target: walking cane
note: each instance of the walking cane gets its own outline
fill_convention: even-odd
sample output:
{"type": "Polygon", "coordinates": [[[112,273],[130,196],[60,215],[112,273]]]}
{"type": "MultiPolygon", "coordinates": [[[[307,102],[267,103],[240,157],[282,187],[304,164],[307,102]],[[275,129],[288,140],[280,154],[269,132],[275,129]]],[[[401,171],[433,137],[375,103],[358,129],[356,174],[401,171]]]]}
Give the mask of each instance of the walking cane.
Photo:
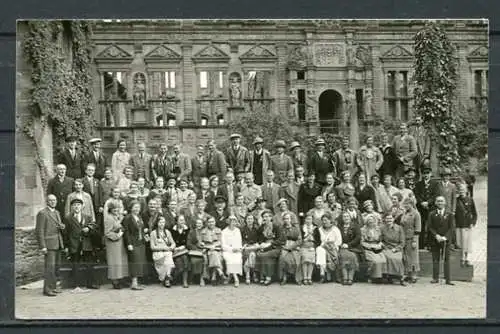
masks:
{"type": "MultiPolygon", "coordinates": [[[[444,262],[445,260],[445,253],[447,241],[446,238],[443,242],[443,248],[440,255],[441,259],[440,260],[442,261],[440,261],[443,265],[443,272],[444,274],[445,266],[444,262]]],[[[446,278],[445,279],[446,281],[446,278]]]]}

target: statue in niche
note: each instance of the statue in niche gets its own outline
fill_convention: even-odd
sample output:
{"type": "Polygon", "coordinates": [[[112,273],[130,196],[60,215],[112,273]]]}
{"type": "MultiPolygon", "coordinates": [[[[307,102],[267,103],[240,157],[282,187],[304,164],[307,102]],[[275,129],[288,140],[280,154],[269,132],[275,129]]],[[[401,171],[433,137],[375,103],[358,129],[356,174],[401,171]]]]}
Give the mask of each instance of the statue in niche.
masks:
{"type": "Polygon", "coordinates": [[[348,123],[351,114],[354,110],[354,106],[356,99],[355,91],[351,84],[350,84],[347,92],[347,96],[345,101],[346,107],[344,110],[345,110],[345,119],[348,123]]]}
{"type": "Polygon", "coordinates": [[[230,102],[231,106],[241,106],[241,99],[242,95],[241,88],[241,76],[237,73],[232,73],[230,76],[230,102]]]}
{"type": "Polygon", "coordinates": [[[299,46],[292,50],[289,55],[288,60],[288,67],[293,68],[305,68],[310,62],[311,58],[310,56],[306,45],[302,45],[304,46],[299,46]]]}
{"type": "Polygon", "coordinates": [[[372,88],[368,87],[364,89],[364,113],[367,117],[368,116],[372,115],[373,111],[373,103],[372,88]]]}
{"type": "Polygon", "coordinates": [[[356,62],[355,57],[355,52],[354,47],[352,43],[352,41],[347,41],[346,48],[347,60],[347,64],[350,65],[355,65],[356,62]]]}
{"type": "Polygon", "coordinates": [[[146,82],[145,75],[142,73],[137,73],[134,75],[133,98],[133,103],[135,107],[144,107],[146,104],[146,82]]]}

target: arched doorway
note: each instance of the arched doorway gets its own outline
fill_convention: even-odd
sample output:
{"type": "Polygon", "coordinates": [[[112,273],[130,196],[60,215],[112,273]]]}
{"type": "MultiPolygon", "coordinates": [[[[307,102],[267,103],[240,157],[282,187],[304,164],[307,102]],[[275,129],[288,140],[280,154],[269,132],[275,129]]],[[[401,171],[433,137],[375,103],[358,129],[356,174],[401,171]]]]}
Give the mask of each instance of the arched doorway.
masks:
{"type": "Polygon", "coordinates": [[[319,100],[319,111],[320,129],[321,133],[332,133],[336,134],[340,132],[341,127],[342,123],[342,95],[338,92],[334,90],[326,90],[321,93],[319,100]]]}

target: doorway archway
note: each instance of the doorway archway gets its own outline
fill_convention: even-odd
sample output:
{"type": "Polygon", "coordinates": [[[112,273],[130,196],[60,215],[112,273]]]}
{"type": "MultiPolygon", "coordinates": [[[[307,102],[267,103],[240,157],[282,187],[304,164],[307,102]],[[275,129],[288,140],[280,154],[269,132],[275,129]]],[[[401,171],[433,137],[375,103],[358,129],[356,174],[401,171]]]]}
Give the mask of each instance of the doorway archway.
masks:
{"type": "Polygon", "coordinates": [[[335,90],[330,89],[322,92],[319,97],[319,111],[320,129],[321,133],[330,133],[337,134],[340,132],[342,123],[342,95],[335,90]]]}

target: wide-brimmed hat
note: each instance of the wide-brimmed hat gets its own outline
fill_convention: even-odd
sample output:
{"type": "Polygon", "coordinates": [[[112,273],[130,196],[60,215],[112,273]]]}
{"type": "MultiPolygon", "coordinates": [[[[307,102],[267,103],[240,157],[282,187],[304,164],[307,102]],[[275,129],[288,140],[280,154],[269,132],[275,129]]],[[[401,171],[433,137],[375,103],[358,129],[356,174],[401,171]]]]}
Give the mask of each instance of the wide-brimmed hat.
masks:
{"type": "Polygon", "coordinates": [[[315,143],[316,146],[321,145],[326,145],[326,143],[324,139],[320,138],[318,138],[315,143]]]}
{"type": "Polygon", "coordinates": [[[284,140],[277,140],[275,143],[275,147],[279,148],[278,147],[286,148],[286,144],[284,140]]]}
{"type": "Polygon", "coordinates": [[[294,141],[290,144],[290,148],[288,149],[292,150],[297,147],[301,147],[300,143],[298,141],[294,141]]]}
{"type": "Polygon", "coordinates": [[[89,143],[92,144],[99,142],[102,142],[102,139],[100,138],[93,138],[89,140],[89,143]]]}
{"type": "Polygon", "coordinates": [[[234,133],[230,135],[230,139],[233,140],[231,139],[241,138],[241,135],[237,133],[234,133]]]}
{"type": "Polygon", "coordinates": [[[259,137],[256,137],[253,142],[253,145],[259,144],[263,144],[264,142],[263,138],[259,137]]]}

